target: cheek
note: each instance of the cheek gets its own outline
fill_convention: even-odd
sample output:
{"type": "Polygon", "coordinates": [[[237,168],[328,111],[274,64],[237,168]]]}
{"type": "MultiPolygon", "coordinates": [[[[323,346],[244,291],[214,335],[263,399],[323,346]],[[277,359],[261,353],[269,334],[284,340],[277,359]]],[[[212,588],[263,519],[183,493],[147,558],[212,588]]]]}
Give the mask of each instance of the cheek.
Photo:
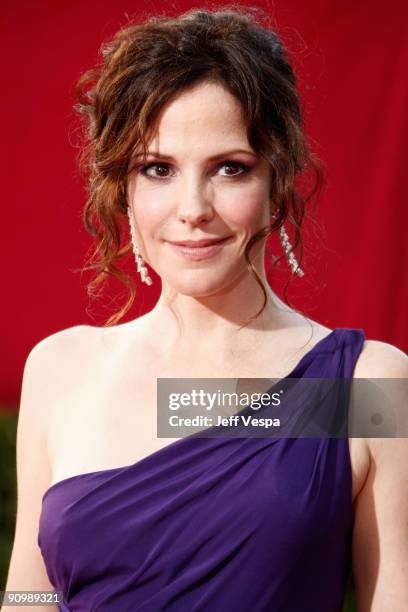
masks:
{"type": "Polygon", "coordinates": [[[133,200],[133,207],[136,223],[142,231],[148,233],[162,224],[165,220],[168,213],[164,199],[157,194],[135,194],[133,200]]]}
{"type": "Polygon", "coordinates": [[[265,224],[268,218],[268,202],[264,194],[256,193],[238,194],[232,199],[224,203],[223,210],[225,214],[225,218],[234,226],[238,229],[240,228],[250,230],[251,232],[265,224]]]}
{"type": "MultiPolygon", "coordinates": [[[[264,189],[238,190],[221,198],[214,204],[216,217],[218,216],[232,229],[250,234],[256,231],[261,227],[268,223],[269,215],[269,207],[268,196],[264,189]]],[[[171,198],[167,192],[135,190],[132,194],[133,209],[137,227],[142,233],[153,234],[165,226],[175,213],[169,204],[171,198]]]]}

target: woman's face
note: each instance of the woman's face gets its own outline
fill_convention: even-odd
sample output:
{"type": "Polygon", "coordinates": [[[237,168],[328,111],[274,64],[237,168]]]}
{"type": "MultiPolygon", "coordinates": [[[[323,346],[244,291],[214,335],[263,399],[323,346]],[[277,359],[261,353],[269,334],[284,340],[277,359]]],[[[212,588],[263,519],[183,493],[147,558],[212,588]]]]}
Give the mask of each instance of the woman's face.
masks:
{"type": "MultiPolygon", "coordinates": [[[[162,113],[156,132],[148,147],[149,154],[146,160],[136,156],[129,179],[128,195],[135,219],[136,240],[144,258],[160,276],[163,284],[180,293],[197,297],[211,295],[221,291],[244,274],[249,274],[244,256],[245,245],[254,233],[269,222],[270,165],[255,153],[249,144],[239,102],[220,84],[204,82],[185,92],[168,104],[162,113]],[[226,239],[225,243],[205,250],[184,249],[171,243],[175,242],[226,239]]],[[[250,252],[256,268],[262,271],[264,243],[263,239],[250,252]]]]}

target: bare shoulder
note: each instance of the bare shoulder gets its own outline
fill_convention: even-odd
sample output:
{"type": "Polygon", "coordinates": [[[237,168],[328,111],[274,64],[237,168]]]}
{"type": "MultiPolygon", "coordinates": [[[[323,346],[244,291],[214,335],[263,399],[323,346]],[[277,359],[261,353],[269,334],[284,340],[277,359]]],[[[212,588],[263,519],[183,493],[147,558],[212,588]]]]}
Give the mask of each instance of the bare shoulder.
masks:
{"type": "Polygon", "coordinates": [[[33,347],[28,355],[24,368],[19,407],[16,443],[17,489],[17,507],[14,539],[7,580],[6,590],[52,590],[37,540],[42,501],[42,497],[51,480],[52,470],[48,448],[48,432],[50,420],[54,412],[56,392],[63,393],[66,385],[67,364],[73,361],[72,355],[78,353],[77,349],[79,341],[88,331],[79,326],[55,333],[41,340],[33,347]],[[69,360],[64,360],[64,355],[70,354],[69,360]]]}
{"type": "Polygon", "coordinates": [[[41,395],[49,408],[47,418],[52,418],[56,406],[61,407],[66,404],[63,397],[67,398],[84,383],[88,387],[109,372],[125,347],[127,336],[133,337],[137,335],[141,326],[133,322],[109,327],[100,327],[82,324],[60,330],[40,340],[32,349],[28,356],[25,368],[25,376],[30,379],[30,386],[41,388],[41,395]],[[129,330],[135,330],[133,336],[129,334],[129,330]]]}
{"type": "Polygon", "coordinates": [[[101,328],[84,325],[77,325],[53,333],[39,341],[31,350],[27,358],[26,367],[35,371],[37,376],[42,371],[49,374],[48,379],[49,386],[60,379],[59,372],[63,377],[68,373],[67,368],[72,368],[80,365],[84,359],[88,358],[91,351],[95,354],[98,342],[101,338],[101,328]]]}
{"type": "Polygon", "coordinates": [[[37,342],[29,353],[24,367],[22,392],[37,400],[32,402],[33,406],[33,417],[43,421],[44,426],[47,430],[55,412],[55,406],[59,404],[59,399],[69,392],[74,382],[80,384],[82,379],[89,374],[98,354],[96,349],[101,336],[101,330],[87,325],[78,325],[55,332],[37,342]]]}
{"type": "Polygon", "coordinates": [[[45,358],[55,351],[61,351],[62,354],[67,350],[71,350],[87,341],[96,335],[98,328],[86,325],[78,325],[72,327],[66,328],[53,333],[45,337],[35,344],[29,355],[29,359],[38,358],[36,359],[45,358]]]}
{"type": "MultiPolygon", "coordinates": [[[[354,374],[355,378],[404,379],[408,379],[408,355],[395,346],[385,342],[374,340],[366,340],[355,367],[354,374]]],[[[380,449],[385,446],[393,446],[390,442],[390,438],[374,438],[366,438],[367,449],[372,456],[382,451],[380,449]]],[[[405,386],[400,385],[398,392],[400,393],[404,391],[405,386]]],[[[401,406],[403,399],[401,398],[401,406]]]]}
{"type": "Polygon", "coordinates": [[[405,378],[408,374],[408,355],[395,346],[386,342],[375,340],[366,340],[356,364],[354,376],[360,378],[405,378]]]}
{"type": "MultiPolygon", "coordinates": [[[[369,457],[369,469],[363,486],[356,501],[353,541],[353,567],[358,607],[363,612],[375,609],[405,610],[408,597],[408,584],[406,580],[406,574],[408,567],[408,437],[373,437],[366,440],[369,457]]],[[[388,343],[373,340],[366,341],[355,369],[355,376],[360,378],[399,379],[408,379],[408,356],[398,348],[388,343]]],[[[401,385],[395,385],[398,390],[396,412],[406,419],[406,381],[401,385]]]]}

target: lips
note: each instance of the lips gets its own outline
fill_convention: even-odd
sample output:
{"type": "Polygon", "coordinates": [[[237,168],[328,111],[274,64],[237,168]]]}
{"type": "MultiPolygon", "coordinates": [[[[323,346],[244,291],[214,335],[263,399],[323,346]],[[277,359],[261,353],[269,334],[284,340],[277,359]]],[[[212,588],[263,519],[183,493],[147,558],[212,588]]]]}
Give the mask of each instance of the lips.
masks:
{"type": "Polygon", "coordinates": [[[224,249],[225,245],[229,244],[233,236],[229,236],[225,238],[209,238],[200,240],[192,241],[168,242],[170,248],[174,250],[177,254],[187,260],[195,262],[201,261],[215,256],[224,249]]]}
{"type": "Polygon", "coordinates": [[[178,241],[171,241],[171,244],[193,248],[196,248],[208,246],[222,242],[228,239],[229,236],[222,238],[215,238],[203,239],[195,241],[194,240],[178,241]]]}

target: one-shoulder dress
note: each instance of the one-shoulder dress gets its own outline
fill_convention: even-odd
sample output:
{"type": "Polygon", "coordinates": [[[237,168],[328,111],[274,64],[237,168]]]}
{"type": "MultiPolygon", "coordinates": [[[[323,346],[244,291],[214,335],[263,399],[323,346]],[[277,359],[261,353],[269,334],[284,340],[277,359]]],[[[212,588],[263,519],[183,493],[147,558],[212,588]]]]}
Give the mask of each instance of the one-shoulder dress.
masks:
{"type": "MultiPolygon", "coordinates": [[[[305,438],[199,437],[189,436],[177,440],[131,465],[74,475],[50,486],[43,495],[38,536],[38,542],[49,579],[56,592],[62,592],[64,600],[57,609],[66,612],[217,612],[233,610],[237,612],[341,612],[351,561],[351,541],[354,518],[352,506],[352,471],[347,437],[305,438]]],[[[336,328],[313,346],[286,378],[331,378],[350,379],[365,339],[364,330],[354,328],[336,328]]]]}

